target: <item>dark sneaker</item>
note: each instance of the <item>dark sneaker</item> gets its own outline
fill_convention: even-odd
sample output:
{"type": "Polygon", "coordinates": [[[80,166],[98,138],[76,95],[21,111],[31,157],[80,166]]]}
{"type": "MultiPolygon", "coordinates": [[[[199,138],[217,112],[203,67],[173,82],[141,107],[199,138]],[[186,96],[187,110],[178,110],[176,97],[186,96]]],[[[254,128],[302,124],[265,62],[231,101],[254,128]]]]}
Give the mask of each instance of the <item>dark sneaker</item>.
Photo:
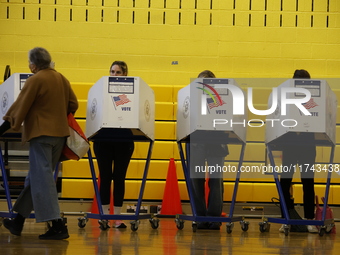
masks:
{"type": "Polygon", "coordinates": [[[221,224],[220,222],[211,222],[209,225],[209,229],[214,230],[220,230],[221,224]]]}
{"type": "Polygon", "coordinates": [[[50,228],[45,234],[39,235],[39,239],[48,240],[60,240],[69,238],[69,236],[67,226],[64,226],[61,230],[57,230],[53,227],[50,228]]]}
{"type": "Polygon", "coordinates": [[[20,224],[18,223],[14,220],[8,219],[8,218],[3,220],[3,225],[9,230],[11,234],[18,236],[20,236],[23,229],[23,224],[20,224]]]}
{"type": "Polygon", "coordinates": [[[209,229],[209,223],[207,222],[198,222],[197,227],[197,229],[209,229]]]}

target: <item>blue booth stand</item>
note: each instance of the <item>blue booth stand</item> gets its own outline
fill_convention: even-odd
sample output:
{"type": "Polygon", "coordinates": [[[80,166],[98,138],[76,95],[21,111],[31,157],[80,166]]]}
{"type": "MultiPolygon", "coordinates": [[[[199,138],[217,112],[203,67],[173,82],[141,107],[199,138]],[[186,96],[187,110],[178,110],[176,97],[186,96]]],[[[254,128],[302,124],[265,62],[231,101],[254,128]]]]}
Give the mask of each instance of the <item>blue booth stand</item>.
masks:
{"type": "Polygon", "coordinates": [[[154,91],[139,77],[107,76],[103,76],[89,90],[87,103],[86,126],[86,135],[90,141],[103,141],[122,142],[127,141],[148,142],[149,146],[146,158],[146,162],[137,203],[137,207],[134,215],[111,215],[103,214],[102,205],[92,158],[91,151],[88,151],[88,157],[99,214],[91,213],[87,213],[84,218],[79,218],[79,227],[85,227],[88,218],[99,219],[100,229],[105,230],[109,227],[108,220],[131,220],[131,231],[137,231],[139,224],[139,220],[149,218],[152,228],[157,229],[159,224],[159,219],[151,218],[151,214],[140,214],[140,209],[147,177],[154,140],[155,110],[155,100],[154,91]]]}
{"type": "MultiPolygon", "coordinates": [[[[184,174],[191,207],[192,211],[192,215],[176,215],[175,223],[178,229],[183,229],[184,225],[184,220],[192,221],[192,226],[193,232],[197,232],[197,222],[226,222],[226,229],[227,233],[231,233],[234,226],[234,222],[240,222],[241,228],[243,231],[247,231],[249,226],[249,222],[245,221],[243,216],[234,217],[234,211],[237,194],[241,172],[240,169],[242,165],[243,161],[244,153],[246,144],[243,142],[237,142],[234,144],[240,144],[241,146],[240,156],[238,165],[236,175],[233,193],[228,216],[224,217],[198,216],[196,212],[195,202],[193,198],[193,188],[190,181],[190,155],[189,142],[183,141],[177,141],[178,146],[182,165],[184,174]],[[186,158],[185,156],[182,145],[184,144],[186,153],[186,158]]],[[[228,144],[234,143],[230,140],[228,144]]]]}
{"type": "MultiPolygon", "coordinates": [[[[137,231],[140,223],[139,219],[149,219],[152,228],[157,229],[159,225],[159,219],[155,218],[150,214],[140,214],[140,210],[147,178],[150,161],[151,156],[154,142],[152,139],[149,139],[142,135],[134,135],[132,140],[139,142],[148,142],[149,144],[145,166],[137,203],[136,209],[134,215],[117,215],[103,214],[102,205],[94,166],[93,161],[91,150],[88,151],[88,157],[91,174],[97,202],[98,210],[99,214],[93,213],[86,213],[85,216],[78,219],[78,226],[81,228],[85,227],[88,219],[97,219],[101,229],[105,230],[109,228],[108,221],[111,220],[130,220],[131,228],[132,231],[137,231]]],[[[115,129],[101,129],[95,136],[90,139],[92,141],[98,141],[102,140],[109,141],[124,141],[124,138],[113,137],[109,134],[115,133],[115,129]]]]}
{"type": "MultiPolygon", "coordinates": [[[[226,222],[227,233],[231,233],[235,221],[240,221],[242,230],[247,231],[249,223],[244,221],[243,217],[235,217],[233,216],[241,172],[246,143],[247,117],[247,111],[244,111],[245,108],[244,93],[235,80],[227,78],[199,78],[191,80],[190,84],[178,91],[177,100],[177,142],[192,210],[192,215],[178,215],[175,221],[178,229],[184,228],[184,220],[188,220],[193,221],[192,226],[194,232],[198,229],[197,222],[226,222]],[[198,216],[196,211],[195,202],[193,198],[194,192],[191,182],[191,173],[190,162],[190,155],[196,151],[190,151],[190,143],[217,145],[226,144],[237,144],[241,146],[235,180],[234,190],[231,201],[230,211],[228,217],[218,217],[198,216]],[[183,144],[185,144],[185,154],[183,151],[183,144]],[[233,97],[237,96],[238,100],[233,97]]],[[[234,172],[232,172],[232,178],[234,178],[234,172]]]]}
{"type": "MultiPolygon", "coordinates": [[[[336,125],[337,99],[335,94],[331,89],[326,80],[312,79],[288,79],[276,88],[278,92],[277,97],[286,99],[291,102],[285,105],[278,105],[276,110],[266,118],[275,120],[278,125],[270,124],[266,125],[266,146],[270,164],[275,170],[275,163],[273,155],[274,150],[280,151],[289,149],[299,145],[307,146],[307,148],[314,146],[331,147],[329,162],[325,162],[319,163],[324,165],[322,172],[327,173],[327,178],[324,199],[324,208],[321,220],[307,220],[291,219],[289,214],[280,183],[278,170],[273,171],[274,180],[278,191],[283,218],[270,218],[259,223],[261,233],[268,229],[269,222],[284,224],[284,234],[287,236],[290,230],[290,225],[312,225],[319,226],[319,235],[322,236],[326,233],[330,232],[334,225],[334,219],[326,219],[326,209],[328,204],[330,184],[332,172],[334,172],[333,165],[334,152],[336,144],[336,125]],[[280,91],[289,91],[291,92],[284,94],[280,91]],[[304,102],[298,101],[303,99],[304,102]]],[[[320,172],[321,171],[315,170],[315,165],[307,171],[320,172]]],[[[269,107],[272,103],[273,92],[269,98],[269,107]]],[[[293,169],[288,169],[296,171],[295,165],[293,169]]]]}
{"type": "MultiPolygon", "coordinates": [[[[331,180],[333,159],[334,157],[335,144],[331,143],[327,143],[321,144],[320,143],[316,145],[322,146],[326,146],[331,147],[330,157],[328,167],[327,176],[327,180],[325,185],[324,206],[323,204],[324,209],[322,212],[322,220],[312,220],[290,219],[287,206],[285,201],[283,197],[283,192],[280,183],[279,177],[279,173],[273,170],[273,175],[278,192],[280,199],[280,205],[282,209],[283,214],[284,218],[267,218],[262,222],[259,223],[260,232],[266,232],[269,228],[270,223],[275,223],[284,224],[284,232],[285,236],[289,236],[290,225],[312,225],[319,226],[319,235],[322,236],[326,233],[330,233],[332,229],[335,225],[334,223],[334,219],[326,219],[326,210],[328,203],[330,184],[331,180]]],[[[277,142],[275,145],[269,143],[265,146],[267,147],[267,152],[270,163],[274,169],[276,165],[273,156],[273,152],[277,146],[277,142]]],[[[291,146],[295,146],[292,143],[291,146]]],[[[286,145],[286,143],[282,143],[286,145]]]]}

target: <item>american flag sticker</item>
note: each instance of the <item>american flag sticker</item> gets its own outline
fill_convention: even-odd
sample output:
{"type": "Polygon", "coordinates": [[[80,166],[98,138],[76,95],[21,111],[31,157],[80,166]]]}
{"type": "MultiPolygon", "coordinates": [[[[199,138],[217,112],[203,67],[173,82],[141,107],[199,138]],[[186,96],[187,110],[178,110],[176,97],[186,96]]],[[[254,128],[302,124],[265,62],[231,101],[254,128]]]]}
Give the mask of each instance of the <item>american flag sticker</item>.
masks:
{"type": "Polygon", "coordinates": [[[215,107],[222,106],[223,104],[227,104],[222,100],[222,104],[220,104],[217,100],[215,104],[214,100],[211,98],[207,98],[207,102],[209,109],[211,109],[215,107]]]}
{"type": "Polygon", "coordinates": [[[315,107],[318,106],[315,102],[313,98],[311,98],[308,102],[304,103],[303,102],[303,106],[307,109],[310,109],[315,107]]]}
{"type": "Polygon", "coordinates": [[[112,97],[113,102],[115,105],[116,106],[122,105],[127,103],[131,102],[124,93],[123,95],[115,96],[112,97]]]}

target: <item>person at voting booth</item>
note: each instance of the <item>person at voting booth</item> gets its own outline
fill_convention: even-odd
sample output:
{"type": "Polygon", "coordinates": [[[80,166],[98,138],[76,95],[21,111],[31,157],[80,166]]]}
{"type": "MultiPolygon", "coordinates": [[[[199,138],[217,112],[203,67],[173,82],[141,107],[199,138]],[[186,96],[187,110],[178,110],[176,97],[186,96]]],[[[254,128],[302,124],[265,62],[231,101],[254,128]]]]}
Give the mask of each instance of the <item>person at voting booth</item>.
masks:
{"type": "MultiPolygon", "coordinates": [[[[294,145],[287,145],[282,148],[282,166],[294,166],[297,164],[303,168],[300,170],[301,176],[301,180],[303,187],[304,217],[307,219],[314,219],[315,208],[314,173],[310,168],[315,164],[316,152],[316,146],[314,140],[314,133],[293,133],[288,142],[294,143],[294,145]]],[[[284,172],[281,174],[280,183],[288,211],[294,209],[294,203],[290,191],[294,172],[292,167],[292,172],[284,172]]],[[[310,79],[310,75],[307,70],[295,70],[293,78],[296,79],[302,78],[306,79],[310,79]]],[[[308,225],[307,228],[310,233],[318,233],[316,226],[308,225]]],[[[284,228],[282,225],[279,231],[284,233],[284,228]]]]}
{"type": "MultiPolygon", "coordinates": [[[[193,189],[193,197],[197,216],[210,216],[221,217],[223,206],[223,195],[224,191],[223,182],[223,174],[220,172],[216,172],[211,175],[207,176],[203,172],[199,178],[191,176],[191,182],[193,189]],[[205,187],[207,181],[209,189],[208,201],[206,203],[206,192],[205,187]]],[[[198,166],[203,166],[206,164],[213,166],[218,165],[223,167],[225,157],[229,154],[227,144],[197,143],[191,140],[190,145],[190,162],[193,163],[191,167],[198,166]]],[[[197,227],[200,229],[209,229],[220,230],[221,222],[199,222],[197,227]]],[[[210,70],[204,70],[198,76],[198,78],[215,78],[215,75],[210,70]]],[[[210,139],[213,135],[213,131],[208,134],[210,139]]]]}
{"type": "MultiPolygon", "coordinates": [[[[111,181],[113,181],[114,214],[121,214],[125,191],[125,182],[126,174],[130,160],[134,150],[134,144],[131,130],[122,129],[118,131],[120,137],[124,137],[124,141],[94,141],[94,150],[99,168],[100,178],[100,196],[102,204],[103,214],[109,214],[110,212],[111,181]]],[[[110,68],[110,76],[128,76],[128,67],[126,63],[122,61],[114,61],[110,68]]],[[[126,228],[124,222],[120,220],[115,220],[115,228],[126,228]]]]}
{"type": "Polygon", "coordinates": [[[14,220],[8,219],[3,220],[4,225],[12,234],[20,236],[24,226],[25,218],[29,217],[30,213],[34,208],[36,222],[43,222],[52,221],[52,226],[45,234],[39,235],[39,239],[65,239],[69,237],[67,227],[61,217],[59,208],[57,191],[53,173],[58,162],[67,137],[70,135],[67,117],[68,113],[75,113],[78,108],[78,103],[77,98],[70,85],[69,81],[60,73],[50,67],[51,57],[48,51],[43,48],[37,47],[30,50],[28,55],[29,61],[29,67],[33,75],[26,80],[25,84],[16,100],[9,109],[3,118],[5,121],[0,128],[0,135],[10,128],[15,131],[19,131],[22,125],[22,143],[29,142],[29,171],[25,181],[25,186],[13,207],[13,211],[18,212],[14,220]]]}

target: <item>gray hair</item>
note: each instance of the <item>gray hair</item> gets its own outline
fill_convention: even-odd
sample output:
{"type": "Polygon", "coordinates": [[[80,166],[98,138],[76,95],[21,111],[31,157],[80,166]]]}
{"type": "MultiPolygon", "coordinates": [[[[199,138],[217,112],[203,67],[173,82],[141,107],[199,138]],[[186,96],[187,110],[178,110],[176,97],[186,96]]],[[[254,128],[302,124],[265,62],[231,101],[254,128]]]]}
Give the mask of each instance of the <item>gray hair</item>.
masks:
{"type": "Polygon", "coordinates": [[[37,66],[38,69],[45,69],[50,67],[51,61],[51,57],[49,53],[46,49],[40,47],[36,47],[32,49],[31,49],[28,54],[29,62],[37,66]]]}

